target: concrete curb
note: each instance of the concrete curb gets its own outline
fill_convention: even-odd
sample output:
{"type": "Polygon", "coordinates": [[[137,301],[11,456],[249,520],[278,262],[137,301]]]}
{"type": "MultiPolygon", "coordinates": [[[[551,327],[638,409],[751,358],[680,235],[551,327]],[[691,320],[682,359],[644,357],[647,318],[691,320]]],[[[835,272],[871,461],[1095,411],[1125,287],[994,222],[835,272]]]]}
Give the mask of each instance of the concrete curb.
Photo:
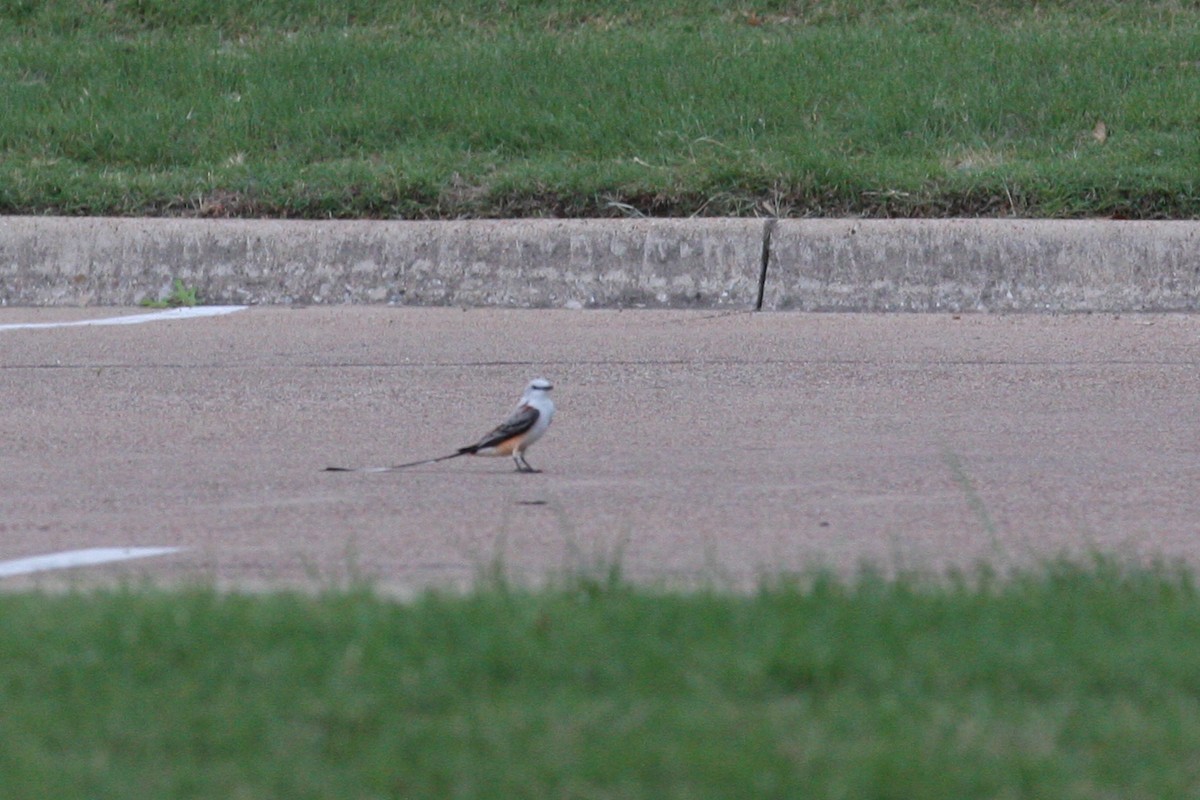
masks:
{"type": "Polygon", "coordinates": [[[781,309],[868,311],[912,310],[1067,311],[1194,311],[1200,309],[1200,224],[1189,222],[1050,221],[981,219],[977,220],[831,220],[781,221],[772,238],[772,261],[767,284],[766,307],[781,309]]]}
{"type": "Polygon", "coordinates": [[[0,305],[128,305],[167,293],[176,278],[195,288],[206,302],[243,304],[362,303],[520,307],[654,307],[755,308],[852,311],[1071,311],[1200,310],[1200,222],[1153,222],[986,220],[819,220],[693,219],[452,221],[301,221],[0,217],[0,305]]]}

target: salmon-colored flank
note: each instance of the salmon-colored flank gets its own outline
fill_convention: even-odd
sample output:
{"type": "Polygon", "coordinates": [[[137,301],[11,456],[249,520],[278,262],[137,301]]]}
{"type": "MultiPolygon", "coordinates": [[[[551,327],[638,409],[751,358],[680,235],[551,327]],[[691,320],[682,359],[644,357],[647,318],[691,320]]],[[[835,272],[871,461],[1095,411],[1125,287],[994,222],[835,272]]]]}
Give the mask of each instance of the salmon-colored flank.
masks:
{"type": "Polygon", "coordinates": [[[525,434],[523,433],[505,440],[488,449],[489,454],[494,454],[498,456],[511,456],[519,447],[525,438],[525,434]]]}

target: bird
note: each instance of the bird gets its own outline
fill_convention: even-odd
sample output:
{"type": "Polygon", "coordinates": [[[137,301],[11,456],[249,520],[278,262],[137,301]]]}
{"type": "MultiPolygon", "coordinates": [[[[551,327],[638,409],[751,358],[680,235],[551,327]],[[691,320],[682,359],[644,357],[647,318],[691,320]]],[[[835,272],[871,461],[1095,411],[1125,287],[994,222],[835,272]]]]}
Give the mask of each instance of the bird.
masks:
{"type": "Polygon", "coordinates": [[[489,456],[511,456],[515,462],[517,471],[523,473],[538,473],[542,471],[532,467],[525,458],[525,452],[546,433],[555,412],[555,406],[549,395],[554,386],[548,379],[538,377],[529,382],[516,407],[506,419],[491,431],[472,444],[459,448],[456,452],[443,456],[384,467],[326,467],[324,471],[341,472],[385,472],[444,461],[466,455],[489,456]]]}

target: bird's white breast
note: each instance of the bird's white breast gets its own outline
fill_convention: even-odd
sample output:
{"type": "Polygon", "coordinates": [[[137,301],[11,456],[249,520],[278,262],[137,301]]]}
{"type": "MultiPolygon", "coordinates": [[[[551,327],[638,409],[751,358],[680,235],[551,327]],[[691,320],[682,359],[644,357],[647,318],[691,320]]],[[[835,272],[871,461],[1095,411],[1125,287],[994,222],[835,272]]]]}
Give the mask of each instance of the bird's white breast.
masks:
{"type": "Polygon", "coordinates": [[[538,410],[539,414],[537,419],[524,440],[524,447],[530,446],[546,432],[552,420],[555,410],[554,402],[547,397],[535,397],[528,400],[529,404],[538,410]]]}

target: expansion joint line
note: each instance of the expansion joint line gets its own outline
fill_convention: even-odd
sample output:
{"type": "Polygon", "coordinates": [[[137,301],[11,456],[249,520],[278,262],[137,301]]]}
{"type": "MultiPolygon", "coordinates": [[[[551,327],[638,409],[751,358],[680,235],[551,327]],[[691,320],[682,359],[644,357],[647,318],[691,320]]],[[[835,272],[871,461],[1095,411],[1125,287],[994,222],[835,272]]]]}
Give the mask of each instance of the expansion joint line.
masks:
{"type": "Polygon", "coordinates": [[[771,239],[774,228],[779,220],[773,217],[766,220],[764,228],[761,255],[761,265],[755,311],[761,311],[763,306],[767,276],[771,254],[771,239]]]}

